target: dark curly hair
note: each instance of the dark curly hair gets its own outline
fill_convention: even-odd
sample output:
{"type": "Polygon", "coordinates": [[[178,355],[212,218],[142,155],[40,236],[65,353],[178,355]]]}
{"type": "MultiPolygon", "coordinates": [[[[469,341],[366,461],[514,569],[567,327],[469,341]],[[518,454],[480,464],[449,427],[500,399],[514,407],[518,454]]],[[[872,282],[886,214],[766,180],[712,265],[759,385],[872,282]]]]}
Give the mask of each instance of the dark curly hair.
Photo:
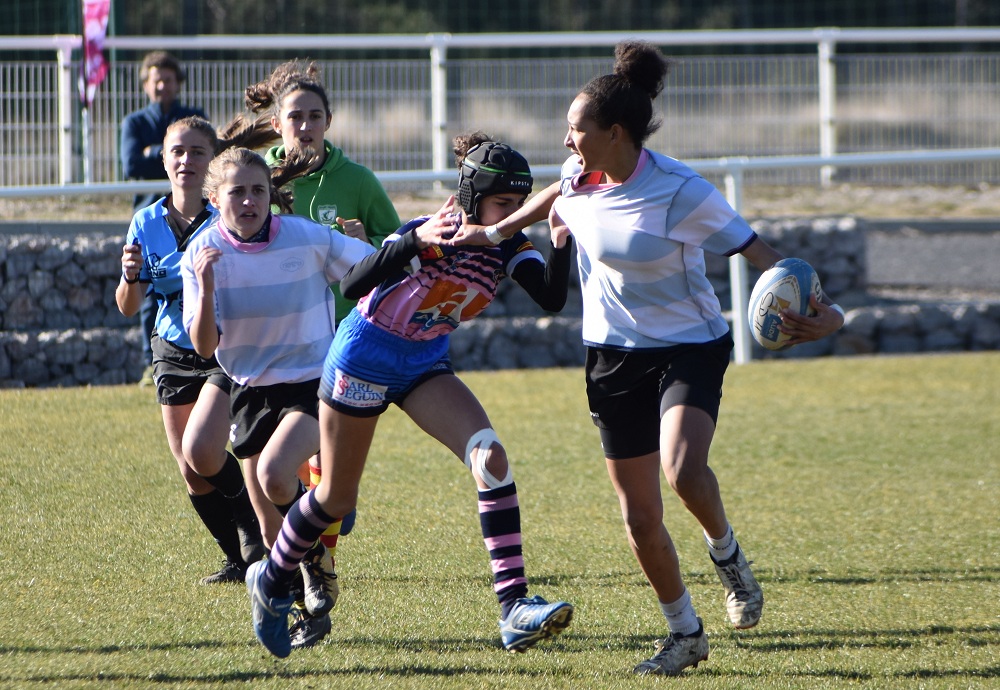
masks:
{"type": "Polygon", "coordinates": [[[495,141],[499,140],[479,130],[476,131],[455,136],[453,140],[453,151],[456,167],[460,168],[463,161],[470,150],[481,143],[495,141]]]}
{"type": "Polygon", "coordinates": [[[637,146],[641,146],[649,136],[659,129],[661,121],[653,116],[652,102],[662,91],[664,78],[669,71],[671,63],[656,46],[644,41],[625,40],[615,46],[615,63],[613,73],[594,78],[580,92],[588,97],[586,112],[602,129],[608,129],[614,124],[620,124],[630,136],[637,146]]]}

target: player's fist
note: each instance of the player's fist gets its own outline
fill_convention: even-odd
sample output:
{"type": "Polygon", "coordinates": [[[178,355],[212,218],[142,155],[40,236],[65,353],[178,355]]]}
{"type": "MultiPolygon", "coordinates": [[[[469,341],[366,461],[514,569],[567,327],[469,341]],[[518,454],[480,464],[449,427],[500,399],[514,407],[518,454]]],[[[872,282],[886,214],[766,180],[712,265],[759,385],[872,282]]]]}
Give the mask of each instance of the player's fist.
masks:
{"type": "Polygon", "coordinates": [[[138,243],[132,244],[124,245],[121,261],[123,278],[130,283],[135,282],[138,278],[143,263],[141,249],[141,245],[138,243]]]}

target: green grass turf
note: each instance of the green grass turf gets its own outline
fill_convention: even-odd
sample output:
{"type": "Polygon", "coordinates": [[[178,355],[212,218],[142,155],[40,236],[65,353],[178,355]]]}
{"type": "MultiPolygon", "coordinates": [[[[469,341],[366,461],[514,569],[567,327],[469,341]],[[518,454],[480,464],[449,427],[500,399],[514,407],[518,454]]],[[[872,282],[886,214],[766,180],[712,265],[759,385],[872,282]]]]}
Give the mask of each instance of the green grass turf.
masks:
{"type": "Polygon", "coordinates": [[[128,387],[0,391],[0,688],[631,688],[674,685],[685,688],[984,688],[1000,686],[1000,352],[973,354],[771,361],[730,368],[712,459],[732,521],[766,593],[765,617],[755,630],[737,632],[727,625],[721,591],[696,524],[664,486],[666,522],[678,546],[686,582],[710,636],[711,659],[680,679],[635,678],[629,672],[667,629],[654,599],[629,551],[577,369],[464,374],[463,378],[480,397],[515,463],[531,592],[574,602],[577,616],[567,633],[521,656],[500,650],[488,565],[479,533],[473,482],[462,465],[394,409],[381,420],[362,486],[358,525],[337,551],[342,592],[329,642],[278,661],[253,640],[245,591],[240,585],[201,587],[197,580],[217,567],[221,556],[194,514],[164,439],[157,407],[148,388],[128,387]]]}

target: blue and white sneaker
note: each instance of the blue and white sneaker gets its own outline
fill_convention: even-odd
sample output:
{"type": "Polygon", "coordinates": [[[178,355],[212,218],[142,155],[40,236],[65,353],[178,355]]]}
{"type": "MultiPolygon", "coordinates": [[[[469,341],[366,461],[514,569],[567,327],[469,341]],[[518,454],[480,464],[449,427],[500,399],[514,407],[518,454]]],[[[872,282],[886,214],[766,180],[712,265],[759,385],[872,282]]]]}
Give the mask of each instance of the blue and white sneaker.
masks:
{"type": "Polygon", "coordinates": [[[544,598],[537,596],[518,599],[506,619],[499,620],[502,641],[505,649],[512,652],[524,652],[542,640],[557,635],[569,626],[573,615],[573,606],[565,601],[549,604],[544,598]]]}
{"type": "Polygon", "coordinates": [[[290,655],[292,649],[288,625],[288,614],[295,598],[291,596],[284,598],[267,598],[259,585],[267,566],[267,560],[253,562],[249,567],[246,576],[246,584],[251,603],[253,626],[256,637],[265,648],[276,657],[284,658],[290,655]]]}

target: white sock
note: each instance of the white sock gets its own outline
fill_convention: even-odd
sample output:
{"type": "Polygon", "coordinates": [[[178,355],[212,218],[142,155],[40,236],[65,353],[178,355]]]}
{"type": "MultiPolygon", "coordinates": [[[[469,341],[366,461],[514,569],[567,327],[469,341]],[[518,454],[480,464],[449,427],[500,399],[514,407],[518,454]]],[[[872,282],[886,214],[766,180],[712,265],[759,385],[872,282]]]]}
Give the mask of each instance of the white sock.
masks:
{"type": "Polygon", "coordinates": [[[670,603],[659,602],[660,608],[668,623],[671,633],[683,635],[695,634],[701,625],[691,602],[690,595],[686,588],[680,598],[670,603]]]}
{"type": "Polygon", "coordinates": [[[717,562],[722,562],[728,560],[736,553],[737,545],[731,525],[727,525],[727,530],[724,536],[717,539],[713,538],[706,532],[704,536],[709,548],[710,553],[713,559],[717,562]]]}

